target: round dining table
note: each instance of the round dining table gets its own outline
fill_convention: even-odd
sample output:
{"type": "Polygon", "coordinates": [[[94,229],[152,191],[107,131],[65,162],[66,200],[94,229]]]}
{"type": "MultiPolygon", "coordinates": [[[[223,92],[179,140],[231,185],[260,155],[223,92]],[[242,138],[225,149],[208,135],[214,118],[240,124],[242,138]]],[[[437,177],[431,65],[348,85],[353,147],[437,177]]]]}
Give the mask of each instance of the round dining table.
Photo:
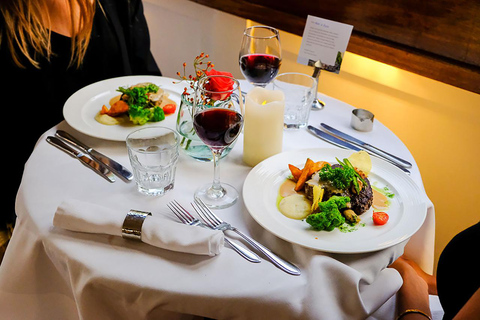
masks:
{"type": "MultiPolygon", "coordinates": [[[[404,253],[414,260],[427,272],[433,272],[433,260],[435,220],[434,207],[425,193],[420,172],[411,153],[398,137],[377,119],[371,132],[357,132],[349,126],[353,106],[319,93],[326,106],[322,110],[310,111],[309,124],[317,127],[323,122],[412,162],[409,177],[417,186],[426,208],[426,218],[416,233],[400,242],[378,250],[356,253],[336,253],[313,249],[285,240],[262,227],[247,210],[243,197],[243,183],[252,169],[242,161],[243,133],[238,139],[232,150],[220,163],[221,180],[234,186],[241,193],[238,202],[226,209],[215,210],[216,214],[277,254],[300,268],[302,274],[296,276],[284,272],[259,253],[261,263],[252,263],[242,258],[228,246],[223,247],[219,255],[211,257],[172,251],[111,235],[75,232],[55,227],[52,221],[59,205],[68,198],[103,206],[125,214],[132,209],[150,212],[154,215],[177,221],[166,205],[174,199],[188,208],[196,188],[213,179],[213,163],[196,161],[182,152],[177,165],[174,189],[159,197],[146,196],[138,192],[134,182],[117,181],[110,183],[47,142],[45,137],[53,136],[58,129],[64,130],[83,142],[131,169],[125,141],[114,141],[80,131],[63,121],[40,137],[26,165],[16,204],[17,223],[0,269],[0,313],[10,319],[184,319],[200,317],[223,319],[392,319],[395,315],[395,295],[402,284],[400,274],[387,266],[404,253]]],[[[317,148],[339,149],[303,129],[283,131],[283,152],[317,148]]],[[[169,97],[178,103],[185,84],[180,82],[169,97]]],[[[175,129],[176,114],[169,117],[161,124],[175,129]]],[[[233,234],[229,234],[234,241],[247,247],[245,242],[233,234]]],[[[242,80],[242,90],[249,91],[250,85],[242,80]]]]}

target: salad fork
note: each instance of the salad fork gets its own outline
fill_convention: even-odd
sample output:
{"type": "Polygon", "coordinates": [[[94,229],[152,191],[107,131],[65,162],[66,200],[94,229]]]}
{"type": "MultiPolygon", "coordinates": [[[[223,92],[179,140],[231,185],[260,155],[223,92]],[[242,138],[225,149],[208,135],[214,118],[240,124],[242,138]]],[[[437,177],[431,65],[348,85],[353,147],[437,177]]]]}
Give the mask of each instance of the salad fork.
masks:
{"type": "Polygon", "coordinates": [[[284,260],[262,245],[248,236],[243,233],[233,226],[217,217],[206,205],[201,199],[195,199],[195,203],[191,203],[192,206],[202,219],[205,223],[205,224],[214,229],[223,231],[228,230],[234,231],[249,243],[253,247],[262,253],[272,262],[278,267],[284,271],[290,274],[295,275],[301,275],[300,269],[291,263],[284,260]]]}
{"type": "MultiPolygon", "coordinates": [[[[212,229],[207,225],[202,222],[198,219],[193,216],[176,201],[173,201],[166,205],[173,213],[182,223],[187,224],[193,226],[197,226],[204,227],[212,229]]],[[[248,261],[257,263],[262,262],[257,255],[249,250],[238,245],[225,237],[224,239],[226,243],[228,243],[231,247],[233,249],[248,261]]]]}

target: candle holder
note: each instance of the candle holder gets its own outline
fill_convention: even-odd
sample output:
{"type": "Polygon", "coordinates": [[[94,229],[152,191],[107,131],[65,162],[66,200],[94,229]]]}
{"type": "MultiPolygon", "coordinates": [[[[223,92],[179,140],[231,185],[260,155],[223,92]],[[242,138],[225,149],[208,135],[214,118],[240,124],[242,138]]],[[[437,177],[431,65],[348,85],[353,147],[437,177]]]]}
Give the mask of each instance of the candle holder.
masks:
{"type": "Polygon", "coordinates": [[[283,92],[278,90],[270,90],[259,87],[255,87],[245,96],[245,116],[243,161],[248,165],[252,167],[269,157],[282,152],[284,120],[285,97],[283,92]]]}

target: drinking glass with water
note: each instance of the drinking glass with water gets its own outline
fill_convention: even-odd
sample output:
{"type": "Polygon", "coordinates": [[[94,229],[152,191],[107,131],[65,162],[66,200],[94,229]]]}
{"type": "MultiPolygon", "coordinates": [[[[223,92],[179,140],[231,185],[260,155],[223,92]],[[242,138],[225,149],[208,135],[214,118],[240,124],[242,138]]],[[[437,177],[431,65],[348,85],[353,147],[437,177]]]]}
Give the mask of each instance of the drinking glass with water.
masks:
{"type": "Polygon", "coordinates": [[[173,189],[174,186],[176,167],[179,155],[178,147],[180,139],[178,134],[175,131],[165,127],[147,127],[135,131],[128,135],[126,140],[129,158],[132,166],[135,181],[139,192],[148,195],[156,196],[165,194],[169,190],[173,189]]]}

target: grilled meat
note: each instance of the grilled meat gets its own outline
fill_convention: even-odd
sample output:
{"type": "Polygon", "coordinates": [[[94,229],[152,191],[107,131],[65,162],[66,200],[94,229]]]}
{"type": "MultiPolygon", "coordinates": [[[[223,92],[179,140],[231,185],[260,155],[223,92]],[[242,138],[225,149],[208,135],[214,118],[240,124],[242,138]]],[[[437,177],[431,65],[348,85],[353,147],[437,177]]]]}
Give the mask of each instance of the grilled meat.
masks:
{"type": "MultiPolygon", "coordinates": [[[[335,195],[340,196],[346,196],[350,198],[351,209],[356,215],[360,215],[367,211],[371,207],[373,200],[373,192],[368,178],[364,175],[361,176],[365,181],[367,185],[362,185],[359,195],[353,186],[345,190],[336,188],[331,181],[324,181],[320,180],[318,171],[312,175],[311,179],[306,182],[304,190],[307,198],[312,199],[313,197],[313,186],[317,185],[324,189],[323,201],[324,201],[335,195]]],[[[352,215],[351,220],[357,220],[352,215]]],[[[332,167],[337,167],[340,165],[334,165],[332,167]]]]}

